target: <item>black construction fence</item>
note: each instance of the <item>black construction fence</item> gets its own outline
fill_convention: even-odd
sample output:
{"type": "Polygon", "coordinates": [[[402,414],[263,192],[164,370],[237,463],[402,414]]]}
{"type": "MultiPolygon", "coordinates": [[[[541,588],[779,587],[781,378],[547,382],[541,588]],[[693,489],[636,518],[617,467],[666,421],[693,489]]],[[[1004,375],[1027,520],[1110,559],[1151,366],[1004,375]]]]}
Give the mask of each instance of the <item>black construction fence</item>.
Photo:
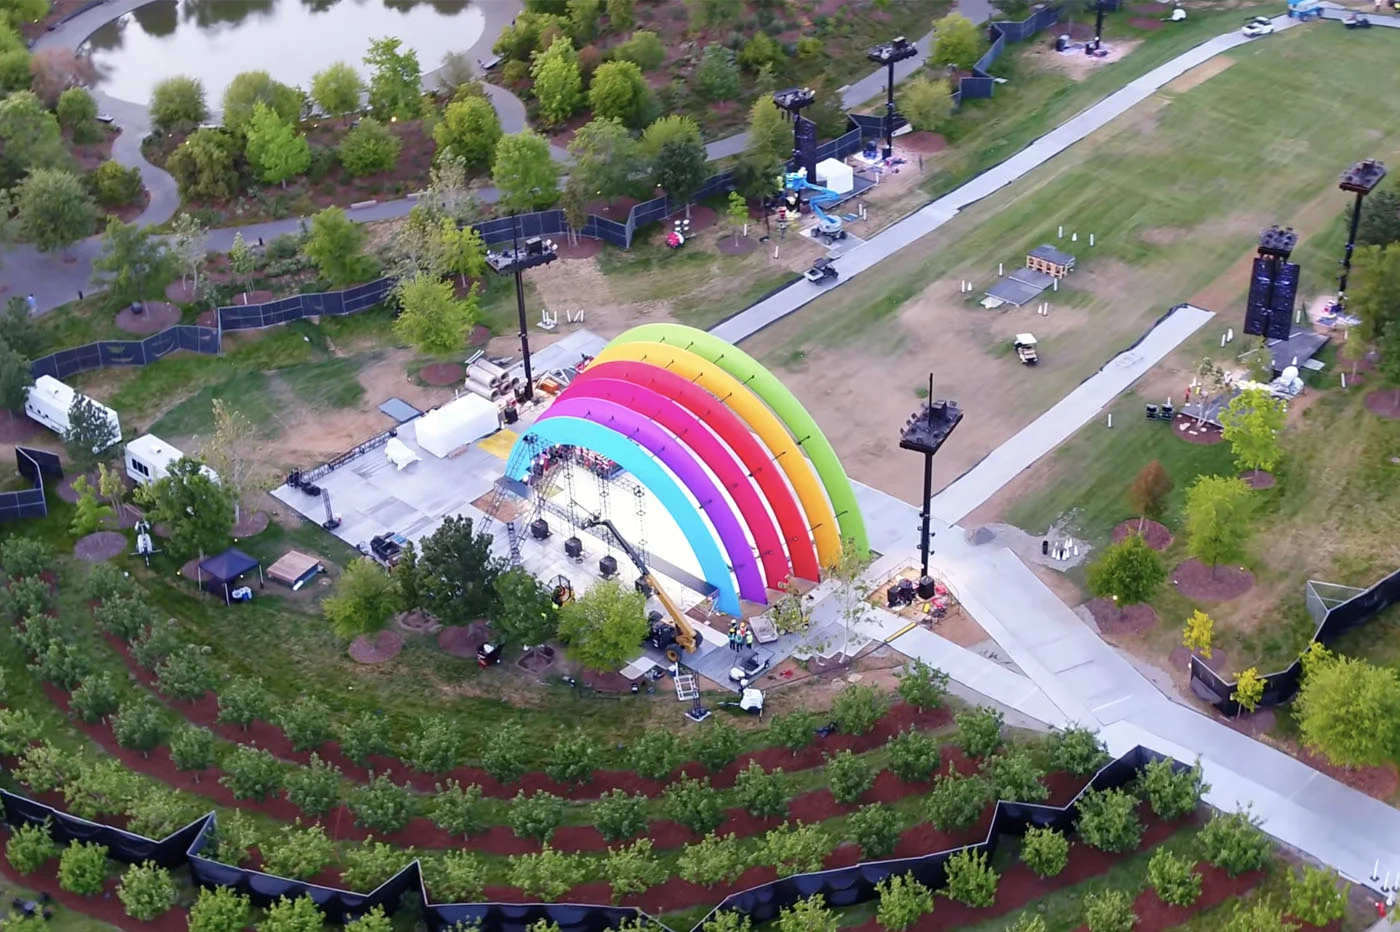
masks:
{"type": "MultiPolygon", "coordinates": [[[[633,908],[596,904],[431,904],[416,859],[371,892],[361,893],[284,878],[249,868],[223,864],[200,853],[217,832],[217,814],[210,813],[159,841],[74,816],[12,792],[0,790],[5,819],[11,827],[47,823],[58,842],[76,840],[106,845],[111,859],[128,864],[150,860],[166,868],[188,867],[194,882],[203,887],[230,887],[248,896],[255,905],[266,906],[281,897],[310,896],[332,922],[345,923],[378,906],[390,914],[406,903],[416,903],[433,932],[462,921],[479,921],[484,932],[521,932],[542,918],[559,924],[562,932],[601,932],[645,915],[633,908]]],[[[731,895],[711,910],[732,910],[748,915],[756,923],[768,921],[799,900],[821,893],[832,906],[848,906],[877,898],[876,883],[893,874],[910,873],[934,891],[944,886],[946,861],[960,851],[985,852],[991,858],[1002,835],[1018,837],[1030,827],[1051,827],[1068,833],[1077,818],[1078,804],[1086,791],[1120,788],[1130,784],[1148,763],[1168,760],[1179,773],[1190,766],[1139,746],[1100,769],[1065,807],[998,801],[985,841],[913,858],[884,860],[784,878],[731,895]]]]}
{"type": "MultiPolygon", "coordinates": [[[[960,78],[953,95],[959,104],[967,100],[992,98],[996,82],[989,72],[991,67],[1004,53],[1007,42],[1021,42],[1031,38],[1044,29],[1060,21],[1064,12],[1064,4],[1053,4],[1037,10],[1023,21],[995,21],[988,25],[989,48],[974,65],[971,74],[960,78]]],[[[1111,12],[1121,9],[1121,0],[1104,0],[1104,9],[1111,12]]]]}
{"type": "Polygon", "coordinates": [[[394,284],[390,278],[381,279],[341,291],[301,294],[254,305],[236,305],[217,308],[218,325],[221,330],[230,331],[264,328],[288,323],[305,318],[325,316],[345,316],[367,310],[383,302],[394,284]]]}
{"type": "Polygon", "coordinates": [[[217,329],[190,325],[177,325],[140,340],[104,340],[54,352],[31,362],[31,375],[35,378],[46,374],[62,381],[78,373],[98,368],[122,366],[146,366],[178,350],[186,350],[208,355],[218,355],[220,348],[220,338],[217,329]]]}
{"type": "Polygon", "coordinates": [[[44,483],[45,478],[61,479],[64,474],[59,457],[51,452],[16,446],[16,462],[18,472],[34,486],[29,489],[0,493],[0,523],[47,516],[47,505],[44,483]]]}
{"type": "MultiPolygon", "coordinates": [[[[1310,643],[1315,642],[1328,646],[1343,634],[1366,623],[1400,600],[1400,570],[1397,570],[1363,591],[1314,582],[1307,583],[1307,603],[1309,612],[1318,623],[1310,643]],[[1328,598],[1321,592],[1322,588],[1346,589],[1348,597],[1340,600],[1328,598]]],[[[1190,660],[1190,683],[1194,693],[1226,715],[1236,715],[1243,709],[1233,698],[1237,681],[1228,681],[1209,668],[1203,660],[1193,655],[1190,660]]],[[[1299,690],[1302,678],[1302,663],[1300,657],[1282,670],[1264,676],[1265,683],[1258,707],[1275,707],[1289,702],[1299,690]]]]}

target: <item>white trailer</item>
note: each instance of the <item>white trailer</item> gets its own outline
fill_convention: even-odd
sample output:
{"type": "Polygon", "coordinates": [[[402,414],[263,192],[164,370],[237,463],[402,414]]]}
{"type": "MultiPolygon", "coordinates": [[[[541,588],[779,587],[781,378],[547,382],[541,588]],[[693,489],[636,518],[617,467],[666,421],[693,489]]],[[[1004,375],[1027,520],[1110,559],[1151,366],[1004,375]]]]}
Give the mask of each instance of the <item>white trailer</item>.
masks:
{"type": "MultiPolygon", "coordinates": [[[[126,474],[138,484],[145,485],[158,481],[166,476],[171,465],[186,456],[184,452],[158,437],[147,433],[125,445],[124,460],[126,474]]],[[[216,473],[206,465],[201,467],[201,471],[215,481],[219,481],[216,473]]]]}
{"type": "MultiPolygon", "coordinates": [[[[69,413],[78,394],[73,388],[53,377],[46,375],[39,377],[28,391],[25,404],[25,414],[61,436],[65,436],[69,429],[69,413]]],[[[112,426],[115,436],[119,441],[121,434],[120,422],[117,413],[112,409],[93,401],[99,411],[103,412],[112,426]]],[[[101,453],[102,449],[94,449],[94,454],[101,453]]]]}

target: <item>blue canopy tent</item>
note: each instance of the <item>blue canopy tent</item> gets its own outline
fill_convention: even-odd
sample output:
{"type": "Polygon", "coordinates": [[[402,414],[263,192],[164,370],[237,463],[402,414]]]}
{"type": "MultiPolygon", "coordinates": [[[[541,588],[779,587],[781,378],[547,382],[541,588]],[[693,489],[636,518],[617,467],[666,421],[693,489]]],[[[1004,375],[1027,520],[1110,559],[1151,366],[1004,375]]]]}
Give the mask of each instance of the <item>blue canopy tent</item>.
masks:
{"type": "Polygon", "coordinates": [[[243,575],[255,569],[258,573],[260,589],[264,583],[261,566],[259,561],[235,547],[231,547],[225,551],[202,561],[197,566],[198,584],[203,588],[222,595],[227,606],[232,602],[230,585],[243,575]]]}

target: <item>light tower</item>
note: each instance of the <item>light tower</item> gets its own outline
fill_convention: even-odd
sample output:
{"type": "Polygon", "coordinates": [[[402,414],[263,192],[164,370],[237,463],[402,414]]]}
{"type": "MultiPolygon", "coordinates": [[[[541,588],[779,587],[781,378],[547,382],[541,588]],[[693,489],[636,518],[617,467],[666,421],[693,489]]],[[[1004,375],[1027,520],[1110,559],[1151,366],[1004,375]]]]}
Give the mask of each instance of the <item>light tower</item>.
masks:
{"type": "Polygon", "coordinates": [[[794,125],[794,137],[793,156],[801,169],[805,170],[807,183],[817,184],[816,167],[816,124],[811,120],[801,115],[801,111],[815,102],[816,92],[810,88],[791,88],[774,93],[772,98],[775,105],[791,117],[794,125]]]}
{"type": "Polygon", "coordinates": [[[932,398],[933,377],[930,373],[928,401],[908,419],[901,432],[899,448],[920,453],[924,456],[924,469],[921,505],[921,535],[920,542],[921,564],[921,578],[919,584],[919,598],[928,598],[932,593],[932,581],[929,576],[930,534],[933,458],[962,419],[963,413],[955,401],[932,398]]]}
{"type": "Polygon", "coordinates": [[[885,128],[886,141],[883,151],[883,158],[888,159],[892,158],[892,137],[896,115],[894,93],[895,76],[894,67],[896,63],[916,57],[918,53],[917,47],[903,36],[899,36],[886,43],[876,46],[868,51],[867,58],[874,63],[887,66],[887,94],[885,128]]]}
{"type": "Polygon", "coordinates": [[[524,387],[517,392],[517,399],[523,403],[531,402],[534,396],[530,351],[528,341],[528,327],[523,290],[523,272],[528,269],[547,265],[557,258],[557,247],[552,241],[536,236],[526,239],[522,247],[520,240],[520,220],[514,217],[513,245],[510,250],[499,252],[488,250],[486,254],[486,262],[497,274],[513,276],[516,291],[521,348],[524,365],[524,387]]]}
{"type": "Polygon", "coordinates": [[[1364,197],[1375,189],[1386,176],[1387,172],[1384,164],[1374,159],[1367,159],[1353,164],[1340,178],[1339,189],[1356,194],[1338,285],[1337,306],[1345,309],[1345,295],[1362,209],[1364,197]]]}

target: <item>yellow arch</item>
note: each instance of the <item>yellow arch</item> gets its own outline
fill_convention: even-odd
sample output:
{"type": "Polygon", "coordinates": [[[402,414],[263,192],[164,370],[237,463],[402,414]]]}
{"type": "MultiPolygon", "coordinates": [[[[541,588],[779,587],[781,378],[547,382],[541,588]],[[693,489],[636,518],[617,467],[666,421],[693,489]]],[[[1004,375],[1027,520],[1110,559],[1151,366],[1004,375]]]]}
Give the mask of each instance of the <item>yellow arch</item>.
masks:
{"type": "Polygon", "coordinates": [[[821,565],[828,568],[839,563],[841,548],[839,528],[832,508],[812,466],[777,417],[742,383],[717,366],[682,348],[659,343],[639,341],[609,345],[595,357],[594,362],[635,361],[667,369],[701,386],[727,406],[757,434],[787,477],[800,502],[813,536],[821,565]]]}

